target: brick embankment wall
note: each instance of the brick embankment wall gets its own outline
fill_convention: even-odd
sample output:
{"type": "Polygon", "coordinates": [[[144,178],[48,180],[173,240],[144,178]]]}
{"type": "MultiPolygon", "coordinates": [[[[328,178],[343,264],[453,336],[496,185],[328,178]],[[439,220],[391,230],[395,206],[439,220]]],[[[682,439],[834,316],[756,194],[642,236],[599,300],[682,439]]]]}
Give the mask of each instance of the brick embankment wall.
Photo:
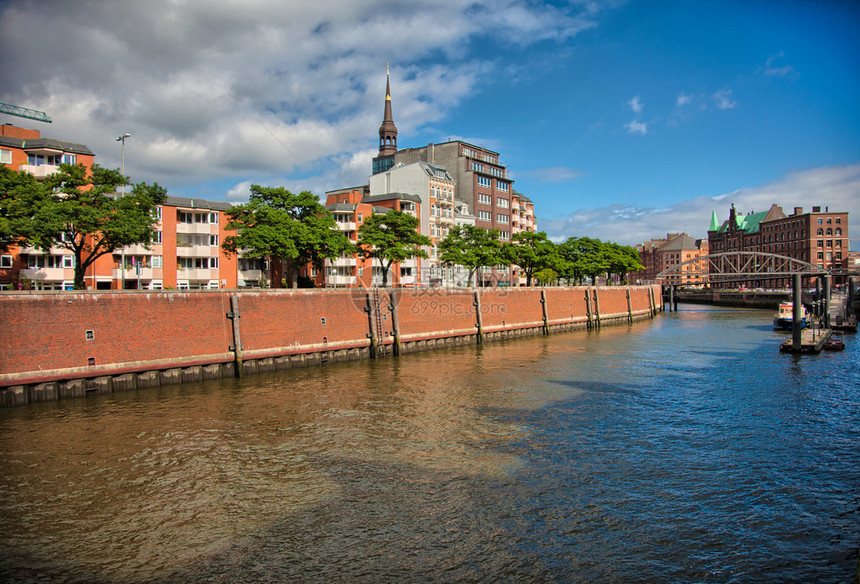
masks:
{"type": "Polygon", "coordinates": [[[8,406],[129,390],[340,361],[406,353],[414,351],[624,322],[651,317],[662,309],[659,286],[545,288],[334,290],[113,291],[70,293],[13,292],[0,295],[0,322],[4,323],[0,343],[0,405],[8,406]]]}

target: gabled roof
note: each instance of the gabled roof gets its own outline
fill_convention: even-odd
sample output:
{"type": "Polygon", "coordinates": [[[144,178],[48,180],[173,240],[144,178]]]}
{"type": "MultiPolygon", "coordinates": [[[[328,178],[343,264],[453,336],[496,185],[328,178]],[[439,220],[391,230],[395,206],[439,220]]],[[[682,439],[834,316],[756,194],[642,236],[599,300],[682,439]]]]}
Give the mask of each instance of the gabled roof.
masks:
{"type": "Polygon", "coordinates": [[[355,204],[337,203],[334,204],[326,205],[325,208],[330,211],[355,211],[357,207],[355,204]]]}
{"type": "Polygon", "coordinates": [[[673,251],[694,250],[699,249],[695,239],[684,233],[672,238],[660,247],[660,251],[673,251]]]}
{"type": "Polygon", "coordinates": [[[0,136],[0,145],[10,147],[21,149],[25,151],[32,150],[54,150],[71,153],[86,155],[95,155],[87,146],[82,144],[56,140],[47,138],[24,139],[7,136],[0,136]]]}

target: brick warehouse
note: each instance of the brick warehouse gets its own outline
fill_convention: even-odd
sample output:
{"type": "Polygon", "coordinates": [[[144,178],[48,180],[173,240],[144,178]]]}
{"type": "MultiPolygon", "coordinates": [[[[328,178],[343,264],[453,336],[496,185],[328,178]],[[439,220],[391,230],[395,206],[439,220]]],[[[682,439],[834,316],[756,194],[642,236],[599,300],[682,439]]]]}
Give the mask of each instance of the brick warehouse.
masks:
{"type": "Polygon", "coordinates": [[[369,357],[375,354],[401,354],[414,351],[579,328],[590,328],[652,317],[662,307],[659,287],[584,287],[531,289],[421,290],[412,289],[360,290],[152,291],[147,293],[118,291],[66,293],[50,292],[14,292],[0,295],[0,318],[6,325],[0,345],[0,404],[8,406],[136,389],[369,357]]]}

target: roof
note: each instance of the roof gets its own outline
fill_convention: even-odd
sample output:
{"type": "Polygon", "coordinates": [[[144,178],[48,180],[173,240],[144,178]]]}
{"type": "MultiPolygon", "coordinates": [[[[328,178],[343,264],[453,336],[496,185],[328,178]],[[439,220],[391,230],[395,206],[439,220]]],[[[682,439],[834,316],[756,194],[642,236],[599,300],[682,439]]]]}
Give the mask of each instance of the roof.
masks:
{"type": "Polygon", "coordinates": [[[202,199],[196,199],[181,197],[167,196],[164,205],[168,206],[198,209],[204,209],[225,211],[233,207],[233,204],[220,201],[210,201],[202,199]]]}
{"type": "Polygon", "coordinates": [[[666,243],[660,247],[660,251],[674,251],[693,250],[698,249],[697,241],[685,233],[669,239],[666,243]]]}
{"type": "Polygon", "coordinates": [[[325,208],[330,211],[355,211],[357,207],[355,204],[337,203],[334,204],[326,205],[325,208]]]}
{"type": "Polygon", "coordinates": [[[362,203],[369,203],[392,200],[405,200],[420,203],[422,199],[418,196],[404,193],[388,193],[384,194],[363,196],[362,203]]]}
{"type": "Polygon", "coordinates": [[[48,138],[24,139],[7,136],[0,136],[0,145],[25,150],[37,150],[41,149],[56,150],[71,153],[94,156],[94,153],[86,146],[82,144],[56,140],[48,138]]]}

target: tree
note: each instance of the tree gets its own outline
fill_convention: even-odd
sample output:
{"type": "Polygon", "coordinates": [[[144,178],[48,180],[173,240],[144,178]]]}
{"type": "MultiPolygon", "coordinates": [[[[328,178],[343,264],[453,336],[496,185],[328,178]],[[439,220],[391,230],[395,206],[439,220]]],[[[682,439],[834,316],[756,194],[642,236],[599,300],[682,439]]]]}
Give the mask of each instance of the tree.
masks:
{"type": "Polygon", "coordinates": [[[14,171],[4,165],[0,165],[0,252],[8,252],[10,247],[25,245],[28,235],[34,226],[31,220],[32,211],[38,208],[45,196],[44,186],[29,173],[14,171]]]}
{"type": "Polygon", "coordinates": [[[115,193],[117,187],[128,183],[128,179],[117,171],[93,165],[88,175],[85,165],[60,164],[58,172],[47,177],[40,190],[24,179],[19,179],[19,184],[29,197],[18,210],[19,231],[28,244],[49,253],[52,246],[70,250],[75,257],[74,276],[74,289],[84,289],[84,276],[87,270],[98,258],[130,245],[150,245],[156,235],[156,207],[166,199],[166,190],[156,184],[137,183],[129,195],[120,196],[115,193]],[[23,211],[28,215],[26,219],[19,214],[23,211]]]}
{"type": "Polygon", "coordinates": [[[321,270],[325,259],[332,259],[353,250],[352,242],[338,229],[332,215],[309,190],[295,194],[282,187],[264,187],[252,184],[249,203],[233,206],[225,212],[228,218],[227,229],[235,229],[238,234],[225,237],[222,247],[228,254],[239,254],[247,258],[269,258],[270,284],[273,288],[280,288],[284,264],[292,287],[297,286],[299,268],[311,264],[321,270]]]}
{"type": "Polygon", "coordinates": [[[468,281],[471,286],[473,277],[479,268],[496,265],[504,262],[503,245],[499,238],[501,234],[496,230],[488,230],[470,225],[454,226],[439,244],[440,258],[445,264],[463,266],[469,270],[468,281]]]}
{"type": "Polygon", "coordinates": [[[526,277],[526,285],[531,287],[533,275],[538,271],[557,268],[558,262],[558,254],[555,244],[549,241],[545,232],[522,231],[513,235],[511,244],[504,247],[507,257],[511,263],[520,267],[526,277]]]}
{"type": "Polygon", "coordinates": [[[358,231],[358,246],[363,257],[379,259],[382,269],[382,287],[387,286],[388,271],[393,263],[402,261],[414,257],[427,258],[428,254],[420,246],[430,246],[432,242],[427,236],[421,235],[418,231],[419,219],[412,215],[401,211],[393,210],[383,214],[375,214],[365,219],[358,231]]]}
{"type": "Polygon", "coordinates": [[[626,277],[629,272],[641,270],[645,268],[640,261],[638,251],[634,248],[630,246],[625,246],[611,242],[604,243],[605,252],[608,265],[607,270],[610,275],[618,275],[619,279],[622,283],[626,281],[626,277]]]}
{"type": "Polygon", "coordinates": [[[608,268],[608,263],[603,252],[604,244],[598,239],[586,237],[571,237],[560,245],[561,254],[564,260],[563,276],[567,278],[576,280],[580,284],[585,277],[590,277],[594,283],[600,274],[605,274],[608,268]]]}

